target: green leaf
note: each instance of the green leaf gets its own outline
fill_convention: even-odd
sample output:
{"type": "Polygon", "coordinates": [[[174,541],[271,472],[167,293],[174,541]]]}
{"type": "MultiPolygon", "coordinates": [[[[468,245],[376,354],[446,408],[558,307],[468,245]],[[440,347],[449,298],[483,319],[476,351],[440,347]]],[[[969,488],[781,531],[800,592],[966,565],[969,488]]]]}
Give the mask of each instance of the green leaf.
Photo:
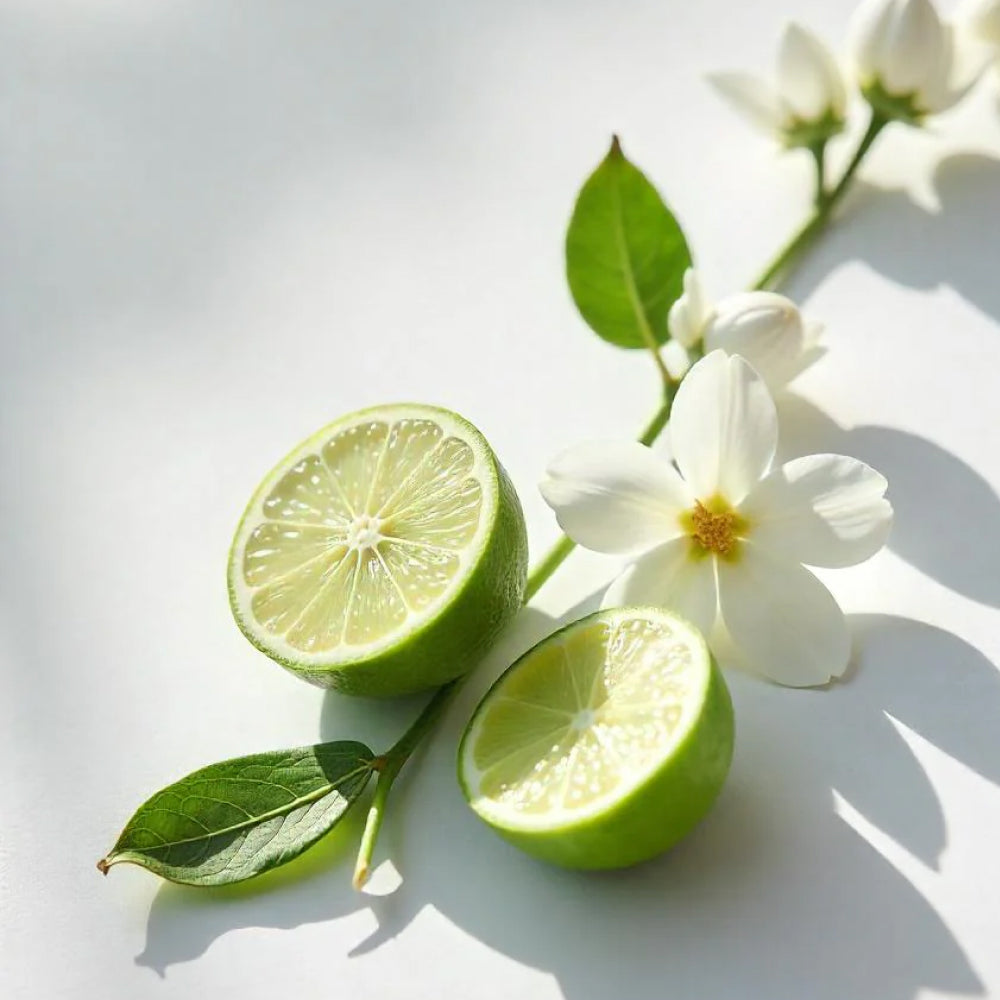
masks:
{"type": "Polygon", "coordinates": [[[625,158],[616,136],[608,154],[584,185],[577,200],[566,237],[567,278],[575,304],[588,325],[602,338],[624,348],[654,348],[668,339],[667,316],[671,305],[683,292],[683,273],[691,264],[690,253],[681,227],[643,173],[625,158]]]}
{"type": "Polygon", "coordinates": [[[134,815],[112,849],[97,865],[105,875],[112,865],[123,862],[135,863],[171,881],[200,886],[220,885],[242,881],[288,862],[317,842],[342,818],[360,794],[376,767],[374,753],[362,743],[342,741],[247,756],[207,766],[154,794],[134,815]]]}

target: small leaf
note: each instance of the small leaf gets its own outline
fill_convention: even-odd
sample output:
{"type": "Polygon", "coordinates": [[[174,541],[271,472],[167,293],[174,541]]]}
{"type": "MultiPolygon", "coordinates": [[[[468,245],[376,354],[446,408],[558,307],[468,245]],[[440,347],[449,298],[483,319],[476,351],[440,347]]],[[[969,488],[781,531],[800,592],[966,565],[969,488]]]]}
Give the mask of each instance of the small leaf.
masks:
{"type": "Polygon", "coordinates": [[[602,338],[623,348],[650,348],[668,340],[667,316],[671,305],[683,292],[683,274],[692,262],[682,229],[657,192],[642,173],[625,158],[616,136],[608,154],[583,186],[576,203],[566,237],[567,276],[574,302],[588,325],[602,338]]]}
{"type": "Polygon", "coordinates": [[[317,842],[340,820],[360,794],[376,767],[374,753],[362,743],[342,741],[247,756],[207,766],[154,794],[133,816],[111,851],[97,866],[105,874],[112,865],[122,862],[135,863],[171,881],[200,886],[219,885],[245,880],[288,862],[317,842]]]}

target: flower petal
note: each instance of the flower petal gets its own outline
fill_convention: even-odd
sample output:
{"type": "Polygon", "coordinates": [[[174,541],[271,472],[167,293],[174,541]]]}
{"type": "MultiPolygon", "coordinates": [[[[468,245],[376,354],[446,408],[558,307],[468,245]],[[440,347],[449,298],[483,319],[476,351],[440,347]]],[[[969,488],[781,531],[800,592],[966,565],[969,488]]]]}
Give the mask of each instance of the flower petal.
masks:
{"type": "Polygon", "coordinates": [[[702,339],[705,324],[710,315],[711,309],[698,273],[694,268],[688,268],[683,275],[683,293],[670,308],[668,315],[668,328],[672,338],[686,348],[692,347],[702,339]]]}
{"type": "Polygon", "coordinates": [[[549,466],[546,479],[540,485],[542,496],[555,512],[560,526],[575,541],[593,551],[624,554],[642,551],[682,534],[678,515],[694,503],[690,491],[669,463],[655,456],[650,449],[635,441],[585,443],[564,451],[549,466]]]}
{"type": "Polygon", "coordinates": [[[863,462],[844,456],[827,454],[810,456],[794,460],[775,470],[757,485],[741,506],[740,512],[750,523],[753,543],[807,565],[826,567],[842,567],[856,564],[870,558],[884,545],[892,524],[892,507],[884,497],[888,482],[883,476],[863,462]]]}
{"type": "Polygon", "coordinates": [[[946,59],[950,60],[950,46],[938,14],[930,0],[897,0],[894,18],[887,37],[886,60],[881,69],[881,81],[890,94],[906,95],[923,89],[930,80],[947,75],[947,67],[943,65],[946,59]]]}
{"type": "Polygon", "coordinates": [[[731,355],[738,354],[744,357],[763,378],[772,391],[781,388],[801,370],[798,366],[805,347],[805,327],[799,310],[791,300],[776,293],[757,291],[733,295],[720,302],[706,328],[704,336],[706,351],[720,349],[731,355]]]}
{"type": "Polygon", "coordinates": [[[670,339],[661,350],[661,357],[668,372],[673,380],[680,381],[691,367],[692,359],[688,351],[678,340],[670,339]]]}
{"type": "Polygon", "coordinates": [[[882,73],[887,56],[889,34],[895,17],[895,0],[862,0],[851,17],[849,28],[849,45],[860,84],[865,87],[875,81],[882,73]]]}
{"type": "Polygon", "coordinates": [[[692,539],[685,537],[668,542],[649,552],[622,573],[612,584],[604,596],[602,607],[649,605],[670,609],[688,620],[708,637],[717,616],[717,591],[713,558],[703,555],[692,556],[692,539]]]}
{"type": "Polygon", "coordinates": [[[825,356],[827,352],[827,348],[819,342],[824,328],[824,324],[804,319],[804,331],[803,350],[797,358],[789,362],[788,367],[784,372],[787,382],[793,381],[806,370],[825,356]]]}
{"type": "Polygon", "coordinates": [[[731,504],[738,504],[769,468],[776,449],[778,428],[774,403],[760,375],[741,357],[730,357],[718,349],[709,354],[692,367],[678,390],[672,409],[670,427],[671,450],[679,469],[698,499],[706,501],[719,494],[731,504]]]}
{"type": "Polygon", "coordinates": [[[720,560],[717,565],[720,611],[726,628],[742,659],[751,670],[780,684],[797,687],[820,685],[843,673],[849,661],[850,639],[844,615],[828,590],[814,575],[793,561],[775,556],[750,542],[744,542],[738,559],[732,562],[720,560]]]}
{"type": "Polygon", "coordinates": [[[790,118],[789,112],[773,87],[763,80],[750,74],[739,72],[710,73],[707,78],[721,96],[725,99],[758,130],[774,138],[780,139],[790,118]]]}
{"type": "Polygon", "coordinates": [[[798,24],[790,23],[785,29],[779,49],[777,80],[779,95],[799,118],[805,121],[816,121],[829,113],[838,118],[843,117],[846,106],[846,89],[841,73],[833,56],[826,46],[817,36],[798,24]]]}
{"type": "Polygon", "coordinates": [[[964,98],[986,72],[994,58],[994,52],[991,46],[975,39],[967,32],[955,30],[952,25],[944,24],[942,29],[947,39],[947,54],[934,78],[928,81],[920,95],[926,110],[931,113],[938,113],[948,110],[964,98]]]}
{"type": "Polygon", "coordinates": [[[803,346],[806,351],[812,350],[818,346],[824,330],[824,324],[813,320],[804,320],[804,333],[803,346]]]}

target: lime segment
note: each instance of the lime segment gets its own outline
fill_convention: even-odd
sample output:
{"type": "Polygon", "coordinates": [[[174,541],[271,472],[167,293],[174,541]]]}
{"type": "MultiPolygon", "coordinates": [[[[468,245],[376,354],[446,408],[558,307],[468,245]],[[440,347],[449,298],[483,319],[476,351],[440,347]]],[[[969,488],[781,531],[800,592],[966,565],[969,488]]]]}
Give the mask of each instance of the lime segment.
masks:
{"type": "Polygon", "coordinates": [[[385,406],[344,418],[319,432],[290,454],[259,487],[238,529],[230,558],[229,585],[233,610],[244,633],[269,656],[312,681],[366,694],[402,693],[441,683],[470,669],[470,657],[444,636],[443,616],[468,633],[467,653],[480,653],[519,605],[526,568],[526,545],[522,515],[512,488],[487,443],[471,425],[450,412],[422,405],[385,406]],[[405,645],[411,669],[398,661],[405,645]],[[425,646],[428,633],[439,633],[436,640],[425,646]]]}
{"type": "Polygon", "coordinates": [[[651,609],[601,611],[549,637],[517,661],[488,692],[466,730],[459,753],[459,778],[471,806],[482,819],[527,852],[570,867],[598,868],[628,865],[659,853],[686,833],[708,810],[722,786],[732,755],[733,721],[728,692],[700,634],[689,624],[663,611],[651,609]]]}

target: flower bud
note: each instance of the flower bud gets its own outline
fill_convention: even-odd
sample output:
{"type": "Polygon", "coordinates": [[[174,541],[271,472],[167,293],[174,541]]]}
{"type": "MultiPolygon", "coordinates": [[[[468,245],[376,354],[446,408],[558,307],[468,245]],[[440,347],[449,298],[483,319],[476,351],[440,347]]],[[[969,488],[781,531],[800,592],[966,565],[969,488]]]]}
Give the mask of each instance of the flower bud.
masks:
{"type": "Polygon", "coordinates": [[[747,73],[719,73],[710,75],[709,80],[724,97],[759,130],[772,136],[787,147],[820,145],[843,128],[846,106],[846,90],[842,75],[833,56],[821,40],[800,25],[788,24],[779,47],[776,80],[774,84],[747,73]]]}
{"type": "Polygon", "coordinates": [[[692,348],[702,339],[705,326],[711,314],[711,310],[697,271],[688,267],[683,277],[684,291],[671,307],[668,316],[668,326],[671,337],[685,348],[692,348]]]}
{"type": "Polygon", "coordinates": [[[719,349],[730,355],[741,355],[756,369],[773,393],[784,386],[822,353],[816,347],[820,326],[805,324],[798,308],[786,297],[770,292],[749,292],[732,296],[719,302],[704,331],[704,348],[706,353],[719,349]]]}
{"type": "Polygon", "coordinates": [[[833,56],[820,39],[801,26],[791,23],[786,28],[779,48],[777,78],[778,93],[793,115],[795,124],[785,131],[790,133],[805,126],[817,126],[824,122],[835,122],[842,126],[846,111],[847,95],[842,74],[833,56]]]}
{"type": "Polygon", "coordinates": [[[790,299],[775,293],[759,291],[736,294],[713,305],[706,296],[698,272],[690,267],[684,274],[684,292],[671,308],[668,318],[671,339],[665,346],[663,356],[671,376],[680,379],[697,355],[719,349],[730,355],[741,355],[756,369],[773,392],[779,390],[824,353],[817,343],[822,329],[820,324],[806,322],[798,309],[790,299]]]}
{"type": "Polygon", "coordinates": [[[886,118],[918,125],[929,115],[947,110],[959,101],[977,80],[984,67],[959,57],[954,30],[949,25],[943,24],[930,0],[864,0],[851,21],[851,50],[859,85],[865,97],[876,111],[886,118]]]}

